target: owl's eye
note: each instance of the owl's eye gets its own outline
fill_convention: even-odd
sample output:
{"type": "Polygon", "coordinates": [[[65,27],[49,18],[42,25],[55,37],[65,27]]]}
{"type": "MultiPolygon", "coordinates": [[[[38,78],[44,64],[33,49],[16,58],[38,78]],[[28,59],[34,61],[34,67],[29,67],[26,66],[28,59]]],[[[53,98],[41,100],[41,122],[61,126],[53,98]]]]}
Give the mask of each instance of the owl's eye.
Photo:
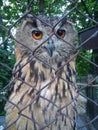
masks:
{"type": "Polygon", "coordinates": [[[43,35],[41,31],[37,30],[33,30],[35,31],[32,31],[32,35],[34,39],[39,40],[41,39],[43,35]]]}
{"type": "Polygon", "coordinates": [[[57,35],[62,38],[64,38],[65,34],[65,30],[60,29],[57,31],[57,35]]]}

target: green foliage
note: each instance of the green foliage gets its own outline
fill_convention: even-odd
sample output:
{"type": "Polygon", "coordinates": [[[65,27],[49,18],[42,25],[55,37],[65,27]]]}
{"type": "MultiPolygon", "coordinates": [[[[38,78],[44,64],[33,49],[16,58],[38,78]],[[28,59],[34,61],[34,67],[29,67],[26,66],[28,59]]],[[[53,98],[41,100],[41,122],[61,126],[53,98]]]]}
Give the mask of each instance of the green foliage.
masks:
{"type": "Polygon", "coordinates": [[[2,64],[0,66],[0,88],[3,88],[6,84],[7,86],[7,84],[9,81],[11,77],[11,73],[12,73],[10,69],[9,70],[9,66],[11,68],[13,68],[13,64],[15,63],[15,58],[14,54],[9,54],[11,53],[7,50],[1,48],[0,51],[0,61],[2,61],[2,64]]]}
{"type": "MultiPolygon", "coordinates": [[[[77,73],[79,77],[80,76],[88,75],[88,74],[90,71],[91,64],[86,60],[85,60],[81,57],[78,55],[76,62],[77,73]]],[[[79,54],[85,58],[89,60],[91,60],[92,56],[92,51],[91,50],[89,51],[80,51],[79,54]]]]}

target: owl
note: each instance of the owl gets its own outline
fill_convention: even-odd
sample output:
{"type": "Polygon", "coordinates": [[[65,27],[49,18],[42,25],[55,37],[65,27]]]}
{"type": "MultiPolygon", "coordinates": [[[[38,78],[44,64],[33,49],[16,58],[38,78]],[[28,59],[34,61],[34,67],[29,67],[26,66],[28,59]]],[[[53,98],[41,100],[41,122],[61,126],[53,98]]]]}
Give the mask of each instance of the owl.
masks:
{"type": "Polygon", "coordinates": [[[65,18],[61,18],[56,16],[48,16],[42,15],[36,16],[29,14],[24,18],[22,19],[21,23],[17,29],[16,34],[15,52],[16,58],[16,62],[14,66],[12,79],[11,84],[11,93],[5,107],[6,115],[6,129],[9,130],[75,130],[76,126],[75,120],[77,111],[76,109],[78,96],[75,78],[76,72],[75,65],[75,61],[77,53],[77,40],[78,42],[77,32],[72,23],[65,18]]]}

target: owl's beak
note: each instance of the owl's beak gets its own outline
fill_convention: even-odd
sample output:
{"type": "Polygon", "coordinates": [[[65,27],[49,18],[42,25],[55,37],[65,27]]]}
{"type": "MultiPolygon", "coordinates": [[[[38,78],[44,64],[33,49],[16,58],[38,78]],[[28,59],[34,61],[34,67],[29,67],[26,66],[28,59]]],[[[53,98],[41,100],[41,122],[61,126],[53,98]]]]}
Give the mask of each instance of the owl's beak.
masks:
{"type": "Polygon", "coordinates": [[[48,41],[48,52],[51,57],[53,56],[54,46],[52,42],[53,41],[48,41]]]}

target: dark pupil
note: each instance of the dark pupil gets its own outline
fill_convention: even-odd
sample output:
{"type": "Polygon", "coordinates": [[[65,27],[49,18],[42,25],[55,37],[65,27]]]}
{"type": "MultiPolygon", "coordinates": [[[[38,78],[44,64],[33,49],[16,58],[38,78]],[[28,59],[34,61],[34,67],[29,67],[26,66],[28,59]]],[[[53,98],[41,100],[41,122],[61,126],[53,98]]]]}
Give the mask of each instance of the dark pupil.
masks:
{"type": "Polygon", "coordinates": [[[36,36],[40,36],[41,32],[40,31],[36,31],[34,32],[36,36]]]}
{"type": "Polygon", "coordinates": [[[57,33],[59,36],[62,36],[63,32],[63,30],[58,30],[57,33]]]}

